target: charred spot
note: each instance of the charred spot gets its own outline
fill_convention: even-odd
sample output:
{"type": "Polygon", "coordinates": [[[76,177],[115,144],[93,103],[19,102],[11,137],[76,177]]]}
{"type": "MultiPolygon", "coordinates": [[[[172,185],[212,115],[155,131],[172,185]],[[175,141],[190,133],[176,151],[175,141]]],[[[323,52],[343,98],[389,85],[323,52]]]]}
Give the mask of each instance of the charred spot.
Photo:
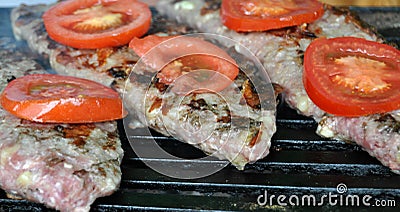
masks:
{"type": "Polygon", "coordinates": [[[394,118],[390,115],[389,114],[385,114],[376,119],[375,120],[375,121],[380,123],[378,127],[380,130],[389,133],[400,133],[400,123],[394,118]]]}
{"type": "Polygon", "coordinates": [[[122,79],[126,79],[127,78],[127,74],[123,68],[121,67],[113,67],[107,70],[108,74],[114,78],[122,79]]]}
{"type": "Polygon", "coordinates": [[[70,142],[78,147],[82,147],[86,144],[86,140],[89,135],[90,137],[91,131],[96,127],[92,125],[74,125],[70,127],[63,128],[62,132],[64,137],[67,138],[74,139],[72,140],[74,141],[70,142]]]}
{"type": "Polygon", "coordinates": [[[63,133],[64,129],[65,128],[61,125],[57,125],[54,127],[54,131],[55,130],[60,133],[63,133]]]}
{"type": "Polygon", "coordinates": [[[11,76],[7,78],[7,82],[9,83],[17,78],[15,76],[11,76]]]}
{"type": "Polygon", "coordinates": [[[201,9],[200,13],[203,17],[205,15],[219,10],[221,3],[221,1],[215,0],[207,0],[204,5],[201,9]]]}
{"type": "Polygon", "coordinates": [[[204,99],[200,98],[202,99],[194,100],[195,99],[191,100],[191,103],[190,101],[189,105],[192,109],[199,110],[204,109],[202,108],[207,107],[207,103],[204,99]]]}

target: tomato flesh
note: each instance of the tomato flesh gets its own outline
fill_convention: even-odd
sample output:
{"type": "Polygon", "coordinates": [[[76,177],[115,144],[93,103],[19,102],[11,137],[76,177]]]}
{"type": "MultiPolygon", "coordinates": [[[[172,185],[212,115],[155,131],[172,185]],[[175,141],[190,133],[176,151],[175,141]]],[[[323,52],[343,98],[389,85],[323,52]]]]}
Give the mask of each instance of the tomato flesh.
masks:
{"type": "Polygon", "coordinates": [[[135,38],[130,42],[130,46],[135,52],[149,63],[158,71],[157,76],[160,82],[169,85],[175,82],[178,78],[191,72],[201,70],[191,76],[186,76],[178,81],[180,85],[175,84],[175,91],[179,93],[183,93],[191,89],[199,88],[194,93],[199,93],[211,91],[217,92],[222,90],[231,84],[233,80],[237,77],[239,70],[235,61],[223,50],[207,41],[195,37],[179,36],[169,36],[163,37],[151,35],[141,39],[135,38]],[[149,55],[145,55],[152,49],[154,50],[149,55]],[[184,83],[184,80],[192,82],[190,83],[184,83]]]}
{"type": "Polygon", "coordinates": [[[342,37],[329,39],[321,38],[317,39],[310,44],[305,53],[304,60],[304,69],[303,80],[306,91],[313,102],[323,110],[331,114],[350,117],[389,112],[400,108],[400,78],[398,77],[400,73],[400,51],[391,46],[359,38],[349,37],[342,37]]]}
{"type": "Polygon", "coordinates": [[[69,0],[57,4],[44,13],[43,18],[46,29],[51,38],[60,43],[76,48],[82,48],[91,49],[118,46],[126,44],[134,37],[139,37],[145,34],[149,29],[151,22],[151,12],[148,5],[135,0],[128,0],[110,1],[104,0],[100,1],[96,0],[88,0],[84,1],[78,0],[69,0]]]}
{"type": "Polygon", "coordinates": [[[253,31],[263,31],[282,28],[292,26],[300,25],[304,23],[310,23],[321,17],[324,12],[323,4],[315,0],[284,0],[280,1],[276,0],[223,0],[221,7],[221,15],[222,23],[229,28],[236,31],[246,32],[253,31]]]}
{"type": "Polygon", "coordinates": [[[1,105],[6,110],[17,117],[37,122],[50,123],[84,123],[101,122],[123,118],[126,114],[123,108],[122,101],[117,92],[107,87],[95,82],[88,80],[72,77],[47,74],[35,74],[18,78],[10,82],[4,90],[1,97],[1,105]]]}

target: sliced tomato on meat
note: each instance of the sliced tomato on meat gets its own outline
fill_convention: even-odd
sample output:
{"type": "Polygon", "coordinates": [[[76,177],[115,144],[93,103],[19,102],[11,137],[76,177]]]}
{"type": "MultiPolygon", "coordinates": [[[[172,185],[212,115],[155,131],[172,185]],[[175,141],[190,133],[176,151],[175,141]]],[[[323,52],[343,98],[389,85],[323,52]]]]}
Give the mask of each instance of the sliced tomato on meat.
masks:
{"type": "Polygon", "coordinates": [[[321,17],[324,12],[323,4],[316,0],[240,0],[223,0],[220,11],[221,15],[222,23],[229,28],[236,31],[246,32],[251,31],[263,31],[282,28],[292,26],[300,25],[304,23],[310,23],[321,17]]]}
{"type": "Polygon", "coordinates": [[[123,107],[119,94],[110,88],[98,83],[88,80],[79,78],[49,74],[35,74],[18,78],[10,82],[4,90],[1,97],[1,104],[3,108],[12,114],[20,118],[38,122],[53,123],[87,123],[108,121],[124,117],[126,113],[123,107]]]}
{"type": "Polygon", "coordinates": [[[147,4],[134,0],[120,0],[116,1],[102,0],[68,0],[57,4],[45,12],[43,16],[44,24],[49,35],[52,39],[62,44],[77,48],[85,48],[90,49],[126,45],[134,37],[139,37],[145,34],[149,29],[151,22],[151,12],[147,4]]]}
{"type": "Polygon", "coordinates": [[[389,112],[400,108],[400,51],[391,46],[359,38],[349,37],[331,38],[330,39],[322,38],[317,39],[310,44],[305,53],[304,60],[304,69],[303,80],[306,91],[313,102],[323,110],[331,114],[342,116],[361,116],[365,115],[389,112]]]}
{"type": "Polygon", "coordinates": [[[222,90],[231,84],[233,80],[237,77],[239,70],[235,60],[231,57],[223,50],[217,46],[209,42],[196,37],[182,36],[167,36],[163,37],[154,35],[151,35],[144,38],[135,38],[131,41],[129,46],[151,66],[158,71],[157,76],[160,82],[169,85],[175,82],[179,78],[179,87],[175,84],[175,91],[180,92],[185,92],[189,90],[199,88],[195,93],[207,92],[205,90],[217,92],[222,90]],[[149,52],[150,50],[150,54],[145,54],[149,52]],[[180,77],[185,75],[182,79],[180,77]]]}

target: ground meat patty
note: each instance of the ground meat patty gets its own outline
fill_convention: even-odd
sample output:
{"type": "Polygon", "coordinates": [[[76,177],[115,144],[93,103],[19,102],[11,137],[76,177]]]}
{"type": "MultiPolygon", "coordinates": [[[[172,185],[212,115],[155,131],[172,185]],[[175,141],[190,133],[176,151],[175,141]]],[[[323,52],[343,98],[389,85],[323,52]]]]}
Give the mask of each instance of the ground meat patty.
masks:
{"type": "MultiPolygon", "coordinates": [[[[114,48],[107,48],[92,50],[82,50],[66,47],[59,44],[54,44],[43,29],[41,16],[46,6],[41,6],[20,6],[12,11],[12,23],[16,37],[27,41],[31,49],[49,58],[51,66],[58,73],[81,77],[97,81],[114,88],[124,96],[124,102],[129,111],[144,124],[167,136],[173,136],[179,140],[198,147],[206,153],[231,162],[239,169],[243,169],[247,163],[256,161],[266,156],[269,152],[272,136],[276,130],[274,108],[266,111],[246,100],[244,93],[252,94],[251,86],[245,83],[249,79],[243,74],[235,80],[235,85],[241,89],[239,94],[226,94],[233,109],[228,109],[223,99],[214,94],[205,93],[188,97],[181,104],[165,109],[161,105],[173,105],[179,96],[165,96],[165,86],[150,79],[155,73],[147,73],[134,67],[139,58],[132,50],[125,46],[114,48]],[[182,128],[196,130],[202,128],[211,128],[215,129],[204,142],[198,142],[204,140],[183,130],[182,128]],[[232,127],[232,120],[244,120],[236,125],[232,127]],[[143,105],[145,99],[151,104],[143,105]],[[150,90],[148,82],[152,82],[150,90]]],[[[147,34],[170,35],[177,35],[195,32],[192,28],[169,21],[159,15],[153,14],[153,24],[147,34]]],[[[264,87],[272,87],[268,81],[264,87]]]]}
{"type": "Polygon", "coordinates": [[[393,126],[399,126],[399,112],[395,111],[387,114],[355,118],[343,118],[330,116],[316,106],[308,97],[301,80],[303,69],[303,53],[312,40],[318,37],[327,37],[350,36],[359,37],[380,42],[385,42],[369,28],[364,27],[364,24],[357,20],[348,10],[344,10],[325,5],[325,13],[320,19],[310,24],[270,31],[266,32],[238,33],[229,29],[222,25],[219,11],[220,1],[210,0],[195,0],[191,1],[181,0],[160,0],[156,7],[158,11],[172,19],[195,28],[202,32],[221,34],[231,38],[241,43],[252,51],[263,63],[273,83],[276,83],[283,87],[284,97],[289,106],[295,109],[301,114],[313,117],[319,124],[318,134],[329,138],[351,140],[362,146],[367,152],[395,171],[400,171],[400,143],[398,130],[381,130],[382,128],[389,129],[393,126]],[[377,122],[376,120],[387,120],[388,116],[391,121],[391,125],[385,125],[389,122],[377,122]]]}
{"type": "MultiPolygon", "coordinates": [[[[99,197],[109,195],[118,189],[121,178],[120,164],[123,156],[123,152],[117,130],[117,122],[109,122],[93,124],[42,124],[20,119],[8,113],[0,106],[0,186],[13,198],[22,198],[31,201],[44,204],[48,207],[63,211],[89,211],[91,204],[99,197]]],[[[16,42],[9,39],[0,39],[0,92],[4,89],[8,82],[19,77],[30,74],[45,73],[44,69],[28,56],[18,51],[10,42],[16,42]]]]}

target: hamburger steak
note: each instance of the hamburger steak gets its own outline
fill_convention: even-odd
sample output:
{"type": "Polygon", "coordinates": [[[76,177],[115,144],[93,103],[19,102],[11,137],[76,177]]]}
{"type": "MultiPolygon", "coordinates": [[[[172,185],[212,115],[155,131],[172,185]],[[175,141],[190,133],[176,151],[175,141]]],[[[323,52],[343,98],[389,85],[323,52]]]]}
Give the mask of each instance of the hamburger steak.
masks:
{"type": "MultiPolygon", "coordinates": [[[[41,18],[42,13],[50,7],[46,5],[38,5],[30,6],[22,5],[12,10],[11,18],[13,29],[16,38],[26,40],[31,49],[43,57],[49,59],[51,66],[56,73],[85,78],[113,87],[124,97],[125,106],[136,119],[129,126],[137,127],[146,125],[152,129],[168,136],[173,136],[179,140],[190,144],[220,159],[228,160],[239,169],[243,169],[246,164],[256,161],[266,156],[269,152],[271,137],[276,132],[274,108],[267,110],[260,109],[260,100],[248,76],[242,72],[233,83],[240,90],[235,93],[227,91],[224,95],[225,99],[211,93],[204,93],[185,97],[178,106],[174,104],[180,99],[177,94],[167,95],[168,86],[157,81],[155,73],[140,69],[134,68],[140,57],[126,46],[115,48],[104,48],[91,50],[70,48],[56,43],[49,38],[41,18]],[[199,129],[214,129],[196,134],[190,132],[199,131],[199,129]]],[[[162,36],[169,35],[180,35],[197,32],[190,28],[167,20],[158,14],[154,14],[151,28],[148,33],[162,36]]],[[[264,88],[272,87],[271,83],[265,81],[264,88]]],[[[239,54],[232,49],[226,49],[234,54],[239,54]]],[[[275,98],[273,92],[266,97],[275,98]]]]}
{"type": "MultiPolygon", "coordinates": [[[[44,204],[48,207],[63,211],[89,211],[92,203],[99,197],[110,195],[118,189],[121,179],[120,165],[123,155],[116,122],[109,122],[90,124],[48,124],[36,123],[20,119],[10,114],[0,106],[0,187],[7,192],[8,196],[12,198],[21,198],[31,201],[44,204]]],[[[29,56],[16,50],[13,40],[0,38],[0,92],[6,87],[7,83],[19,77],[31,74],[38,74],[45,73],[44,69],[29,56]]]]}
{"type": "Polygon", "coordinates": [[[314,118],[319,125],[317,133],[324,137],[338,139],[354,141],[383,164],[399,174],[400,170],[400,143],[398,125],[399,127],[399,112],[395,111],[385,114],[380,114],[356,118],[345,118],[332,116],[319,109],[309,98],[301,81],[303,69],[303,58],[304,52],[313,39],[320,37],[333,37],[348,36],[359,37],[379,42],[385,42],[382,38],[352,15],[348,10],[335,8],[325,4],[325,13],[321,18],[310,24],[264,32],[238,33],[227,28],[220,22],[220,1],[210,0],[196,0],[192,1],[180,0],[161,0],[156,7],[160,13],[180,23],[188,25],[202,32],[214,33],[223,35],[232,38],[247,47],[262,61],[273,83],[277,83],[283,88],[284,98],[288,105],[295,109],[301,114],[314,118]]]}

